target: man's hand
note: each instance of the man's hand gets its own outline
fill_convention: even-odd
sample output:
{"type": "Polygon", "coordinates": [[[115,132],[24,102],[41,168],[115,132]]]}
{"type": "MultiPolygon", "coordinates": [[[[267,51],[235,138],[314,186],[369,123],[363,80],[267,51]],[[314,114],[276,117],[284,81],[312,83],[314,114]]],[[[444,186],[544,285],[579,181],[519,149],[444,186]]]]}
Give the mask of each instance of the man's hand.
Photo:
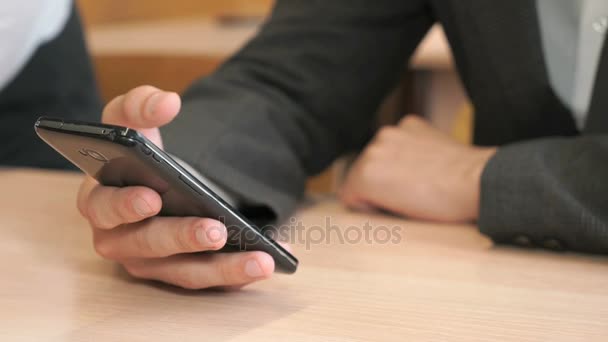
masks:
{"type": "MultiPolygon", "coordinates": [[[[88,176],[81,186],[78,197],[78,207],[82,215],[88,219],[92,228],[95,249],[102,257],[120,262],[130,274],[139,278],[158,280],[186,288],[197,289],[212,287],[239,287],[271,276],[274,270],[274,261],[269,255],[262,252],[200,254],[195,252],[218,250],[226,244],[227,232],[225,226],[218,221],[207,218],[193,217],[156,217],[162,206],[161,196],[151,189],[142,186],[119,188],[102,186],[88,176]]],[[[177,94],[163,91],[150,86],[142,86],[112,100],[104,110],[102,118],[103,123],[120,125],[136,129],[160,147],[162,142],[158,127],[171,122],[180,110],[181,100],[177,94]]]]}
{"type": "Polygon", "coordinates": [[[399,125],[382,128],[362,153],[351,169],[340,192],[340,198],[349,207],[365,210],[379,208],[412,218],[437,221],[466,221],[478,219],[479,210],[480,178],[485,165],[495,152],[496,148],[483,148],[470,146],[459,143],[431,126],[422,119],[412,115],[404,118],[399,125]]]}

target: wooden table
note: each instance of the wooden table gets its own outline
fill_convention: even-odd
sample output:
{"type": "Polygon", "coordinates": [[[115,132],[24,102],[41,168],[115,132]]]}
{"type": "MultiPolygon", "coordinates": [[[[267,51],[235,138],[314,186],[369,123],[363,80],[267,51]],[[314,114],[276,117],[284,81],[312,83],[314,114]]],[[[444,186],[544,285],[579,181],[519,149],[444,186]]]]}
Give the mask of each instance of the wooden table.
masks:
{"type": "MultiPolygon", "coordinates": [[[[296,218],[312,232],[328,218],[343,232],[350,226],[363,227],[368,221],[375,232],[380,226],[401,228],[399,243],[339,243],[335,238],[330,244],[296,244],[294,253],[301,259],[301,267],[295,275],[279,275],[268,281],[251,286],[239,292],[186,291],[131,279],[117,266],[96,256],[92,250],[88,228],[75,209],[75,194],[80,175],[22,170],[2,170],[0,174],[2,193],[0,197],[0,341],[7,341],[312,341],[424,341],[608,341],[608,262],[607,258],[494,247],[471,226],[419,223],[386,216],[369,216],[348,212],[332,200],[318,201],[301,210],[296,218]]],[[[357,238],[351,228],[350,239],[357,238]]]]}
{"type": "MultiPolygon", "coordinates": [[[[261,16],[258,21],[254,18],[244,17],[245,22],[239,22],[237,15],[234,21],[229,22],[216,18],[205,17],[172,19],[151,21],[142,21],[94,26],[87,31],[87,39],[92,55],[97,56],[166,56],[172,57],[189,56],[199,57],[204,56],[216,57],[223,60],[237,51],[256,34],[263,21],[261,16]]],[[[411,68],[418,69],[452,70],[454,66],[453,57],[443,30],[440,25],[436,23],[430,30],[412,57],[411,68]]]]}

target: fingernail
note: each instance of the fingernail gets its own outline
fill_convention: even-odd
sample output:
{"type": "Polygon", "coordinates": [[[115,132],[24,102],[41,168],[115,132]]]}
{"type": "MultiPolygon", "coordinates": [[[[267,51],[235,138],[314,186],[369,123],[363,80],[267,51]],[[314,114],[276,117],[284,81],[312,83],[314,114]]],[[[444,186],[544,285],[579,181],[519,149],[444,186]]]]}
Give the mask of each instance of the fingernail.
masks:
{"type": "Polygon", "coordinates": [[[248,260],[245,266],[245,272],[249,277],[254,278],[258,278],[264,276],[264,273],[258,262],[254,260],[248,260]]]}
{"type": "Polygon", "coordinates": [[[222,235],[219,227],[212,227],[209,229],[207,229],[206,234],[208,242],[214,244],[216,243],[221,239],[222,235]]]}
{"type": "Polygon", "coordinates": [[[133,205],[135,210],[140,216],[145,217],[149,216],[153,213],[153,209],[151,207],[144,199],[140,197],[136,197],[134,200],[133,205]]]}
{"type": "Polygon", "coordinates": [[[158,91],[150,96],[148,99],[146,104],[144,116],[149,117],[153,117],[156,107],[159,101],[163,98],[164,94],[164,92],[162,91],[158,91]]]}

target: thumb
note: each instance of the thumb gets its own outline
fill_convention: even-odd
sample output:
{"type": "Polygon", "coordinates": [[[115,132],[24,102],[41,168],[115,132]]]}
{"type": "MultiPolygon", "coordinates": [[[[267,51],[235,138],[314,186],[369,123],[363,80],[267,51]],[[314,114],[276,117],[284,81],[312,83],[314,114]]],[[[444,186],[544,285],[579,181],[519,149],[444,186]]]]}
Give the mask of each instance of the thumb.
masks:
{"type": "Polygon", "coordinates": [[[157,128],[170,122],[175,118],[179,111],[181,106],[181,100],[178,94],[171,92],[167,92],[151,86],[141,86],[131,90],[126,94],[117,97],[108,103],[104,109],[102,116],[102,122],[137,129],[156,143],[160,143],[157,128]]]}

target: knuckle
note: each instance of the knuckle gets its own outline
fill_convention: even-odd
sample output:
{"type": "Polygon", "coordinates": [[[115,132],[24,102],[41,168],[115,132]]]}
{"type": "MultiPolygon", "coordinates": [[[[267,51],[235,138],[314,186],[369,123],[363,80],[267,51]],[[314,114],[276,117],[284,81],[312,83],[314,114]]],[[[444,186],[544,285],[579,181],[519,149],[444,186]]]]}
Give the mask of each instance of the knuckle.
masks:
{"type": "Polygon", "coordinates": [[[131,219],[130,221],[127,214],[126,216],[125,210],[121,208],[119,204],[115,203],[114,205],[113,203],[112,211],[111,215],[112,221],[116,221],[112,224],[112,226],[116,226],[124,224],[131,223],[131,219]]]}
{"type": "Polygon", "coordinates": [[[401,119],[400,124],[400,125],[404,127],[411,126],[419,125],[422,121],[422,120],[419,116],[415,115],[408,115],[401,119]]]}
{"type": "Polygon", "coordinates": [[[87,188],[86,179],[81,185],[78,191],[77,197],[76,200],[76,205],[79,212],[81,216],[87,218],[88,197],[86,193],[87,192],[87,188]]]}
{"type": "Polygon", "coordinates": [[[379,141],[392,141],[399,137],[402,133],[397,127],[391,126],[385,126],[380,129],[377,135],[379,141]]]}
{"type": "Polygon", "coordinates": [[[225,285],[235,283],[238,278],[239,278],[236,273],[234,267],[229,267],[229,264],[225,262],[219,262],[219,261],[215,263],[215,265],[216,271],[222,283],[221,285],[225,285]]]}
{"type": "Polygon", "coordinates": [[[102,223],[97,211],[97,208],[92,205],[85,208],[86,214],[85,216],[89,222],[90,225],[94,228],[106,228],[102,223]]]}
{"type": "Polygon", "coordinates": [[[152,244],[150,235],[146,229],[137,229],[133,235],[135,249],[137,254],[150,255],[154,254],[154,248],[152,244]]]}
{"type": "Polygon", "coordinates": [[[112,210],[106,205],[104,205],[102,200],[105,196],[102,191],[106,188],[99,187],[94,189],[90,195],[95,198],[95,201],[90,202],[88,206],[86,206],[86,216],[88,220],[92,227],[96,228],[107,229],[113,228],[115,225],[111,222],[108,221],[108,210],[112,210]]]}
{"type": "Polygon", "coordinates": [[[127,223],[131,222],[133,217],[138,217],[138,215],[135,211],[133,204],[138,194],[134,189],[124,188],[116,191],[116,195],[117,199],[113,203],[113,209],[116,215],[121,222],[122,223],[127,223]],[[124,192],[120,191],[124,189],[124,192]]]}
{"type": "Polygon", "coordinates": [[[178,270],[170,281],[173,284],[182,288],[192,290],[200,289],[206,287],[202,282],[197,279],[192,273],[186,270],[182,269],[183,270],[178,270]]]}
{"type": "Polygon", "coordinates": [[[78,211],[82,217],[87,218],[87,207],[83,200],[79,198],[78,198],[76,203],[78,211]]]}
{"type": "Polygon", "coordinates": [[[194,220],[180,229],[176,230],[176,233],[173,235],[175,244],[178,249],[183,252],[194,251],[201,247],[197,237],[197,231],[202,228],[199,220],[194,220]]]}
{"type": "Polygon", "coordinates": [[[114,259],[114,249],[111,243],[110,243],[105,239],[100,238],[99,236],[95,236],[94,239],[93,245],[94,245],[95,252],[100,256],[105,259],[114,259]]]}
{"type": "Polygon", "coordinates": [[[365,151],[364,157],[366,162],[371,161],[369,160],[374,161],[379,159],[383,159],[387,154],[387,152],[385,148],[381,146],[374,144],[368,147],[365,151]]]}

